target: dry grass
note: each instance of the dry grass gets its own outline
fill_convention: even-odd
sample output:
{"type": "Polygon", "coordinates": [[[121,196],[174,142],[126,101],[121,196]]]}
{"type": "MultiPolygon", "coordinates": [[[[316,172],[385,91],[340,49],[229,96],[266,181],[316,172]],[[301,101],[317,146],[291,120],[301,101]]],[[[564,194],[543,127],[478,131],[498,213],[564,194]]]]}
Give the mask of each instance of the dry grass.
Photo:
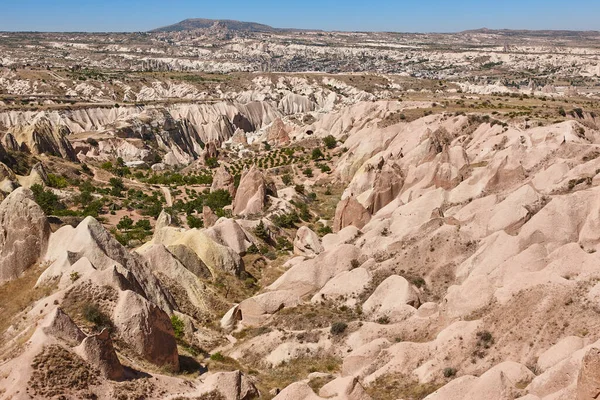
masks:
{"type": "Polygon", "coordinates": [[[152,396],[156,388],[154,384],[150,380],[151,378],[136,379],[138,380],[116,383],[114,386],[112,398],[119,400],[132,400],[145,399],[152,396]]]}
{"type": "Polygon", "coordinates": [[[35,302],[50,295],[56,287],[50,286],[34,287],[41,273],[47,268],[47,264],[37,265],[30,268],[20,277],[12,281],[0,285],[0,313],[2,316],[0,319],[0,335],[4,334],[8,328],[15,321],[15,317],[30,309],[35,302]]]}
{"type": "Polygon", "coordinates": [[[335,376],[331,375],[328,375],[328,376],[316,378],[309,381],[309,385],[313,391],[317,394],[318,394],[321,388],[327,384],[335,379],[335,376]]]}
{"type": "Polygon", "coordinates": [[[32,364],[33,371],[28,384],[28,390],[32,391],[34,395],[49,398],[59,395],[65,395],[69,393],[77,393],[77,398],[93,398],[93,393],[89,392],[89,387],[98,384],[98,371],[93,370],[81,358],[58,345],[52,345],[44,348],[42,352],[35,357],[32,364]]]}
{"type": "Polygon", "coordinates": [[[273,315],[270,326],[277,328],[295,331],[309,331],[315,329],[329,328],[334,322],[346,322],[346,323],[360,319],[359,310],[343,306],[338,307],[334,304],[329,302],[324,302],[320,304],[307,304],[292,308],[285,308],[279,312],[273,315]]]}
{"type": "Polygon", "coordinates": [[[323,219],[332,221],[335,215],[335,210],[344,190],[344,186],[340,184],[330,185],[314,186],[313,190],[317,195],[317,200],[309,204],[310,210],[320,218],[323,219]]]}
{"type": "Polygon", "coordinates": [[[379,378],[371,385],[366,388],[367,393],[375,400],[393,400],[397,399],[412,400],[421,400],[441,387],[443,384],[432,383],[422,384],[409,377],[398,375],[387,375],[379,378]]]}
{"type": "Polygon", "coordinates": [[[331,356],[323,356],[319,357],[308,357],[298,358],[269,369],[262,373],[258,373],[259,390],[269,399],[269,391],[275,388],[283,389],[292,383],[305,379],[311,372],[317,372],[334,373],[339,370],[341,363],[341,359],[331,356]]]}

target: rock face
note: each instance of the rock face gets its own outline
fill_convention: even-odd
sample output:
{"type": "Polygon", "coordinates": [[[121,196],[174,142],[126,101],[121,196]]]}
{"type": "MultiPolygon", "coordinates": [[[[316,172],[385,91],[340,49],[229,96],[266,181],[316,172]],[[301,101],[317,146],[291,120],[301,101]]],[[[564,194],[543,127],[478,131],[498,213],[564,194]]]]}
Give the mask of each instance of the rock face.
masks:
{"type": "Polygon", "coordinates": [[[236,194],[236,190],[233,177],[226,169],[224,165],[220,165],[213,177],[213,181],[211,187],[211,192],[218,190],[227,190],[233,198],[236,194]]]}
{"type": "Polygon", "coordinates": [[[600,349],[596,348],[592,348],[587,353],[583,359],[577,381],[577,395],[576,400],[594,400],[600,398],[600,349]]]}
{"type": "Polygon", "coordinates": [[[119,300],[113,313],[113,320],[120,338],[134,349],[136,353],[148,361],[156,365],[169,368],[173,371],[179,371],[179,362],[177,348],[172,325],[169,316],[157,306],[149,302],[141,296],[131,291],[125,291],[120,294],[119,300]]]}
{"type": "Polygon", "coordinates": [[[46,326],[43,327],[43,331],[48,335],[52,336],[74,345],[80,344],[87,337],[63,310],[57,307],[56,309],[50,317],[49,322],[46,326]]]}
{"type": "Polygon", "coordinates": [[[236,215],[245,216],[257,214],[263,212],[266,200],[267,190],[265,179],[261,171],[253,165],[249,170],[243,173],[240,182],[233,204],[233,213],[236,215]]]}
{"type": "Polygon", "coordinates": [[[206,234],[212,238],[216,242],[233,250],[241,255],[245,254],[247,250],[253,243],[250,237],[240,225],[233,219],[222,218],[212,227],[206,230],[206,234]]]}
{"type": "Polygon", "coordinates": [[[375,318],[387,317],[391,320],[397,320],[414,311],[419,305],[419,299],[417,294],[410,284],[404,277],[393,275],[383,281],[366,301],[363,305],[363,311],[369,314],[373,314],[375,318]]]}
{"type": "Polygon", "coordinates": [[[324,251],[324,249],[319,238],[317,234],[309,228],[305,226],[299,228],[296,234],[293,245],[294,245],[294,253],[298,255],[309,257],[313,257],[319,254],[324,251]]]}
{"type": "Polygon", "coordinates": [[[235,371],[231,372],[219,372],[207,377],[204,383],[204,392],[219,392],[226,400],[251,400],[259,397],[260,393],[248,377],[239,371],[235,371]]]}
{"type": "Polygon", "coordinates": [[[159,231],[161,229],[170,225],[171,223],[172,218],[170,214],[169,214],[163,210],[160,214],[157,220],[155,227],[155,231],[159,231]]]}
{"type": "Polygon", "coordinates": [[[220,327],[226,331],[230,331],[234,330],[237,324],[242,318],[242,314],[240,310],[239,305],[236,305],[229,309],[226,313],[222,318],[220,322],[220,327]]]}
{"type": "Polygon", "coordinates": [[[209,228],[213,226],[214,226],[218,219],[217,215],[213,212],[211,208],[207,206],[203,206],[202,214],[203,220],[203,224],[205,228],[209,228]]]}
{"type": "Polygon", "coordinates": [[[212,159],[216,159],[217,158],[219,154],[218,149],[217,147],[218,143],[214,141],[211,141],[206,144],[205,150],[203,154],[203,157],[205,161],[212,158],[212,159]]]}
{"type": "Polygon", "coordinates": [[[50,230],[50,226],[44,213],[34,200],[31,190],[24,188],[18,188],[7,197],[0,205],[0,283],[17,278],[28,268],[38,261],[46,251],[50,230]]]}
{"type": "Polygon", "coordinates": [[[104,377],[111,380],[122,380],[125,374],[122,366],[115,352],[108,329],[104,329],[100,334],[90,336],[84,339],[79,347],[78,352],[84,359],[97,368],[98,368],[104,377]]]}
{"type": "Polygon", "coordinates": [[[388,204],[398,196],[404,184],[404,178],[400,166],[395,163],[384,163],[376,175],[373,187],[373,191],[369,199],[369,211],[373,215],[388,204]]]}
{"type": "Polygon", "coordinates": [[[282,145],[290,142],[289,134],[291,130],[288,126],[287,127],[279,117],[273,123],[267,130],[267,143],[274,143],[282,145]]]}
{"type": "Polygon", "coordinates": [[[76,157],[74,150],[70,143],[65,137],[72,132],[67,127],[53,124],[46,116],[41,116],[30,125],[26,126],[21,126],[13,130],[14,139],[18,142],[21,150],[29,151],[34,154],[49,154],[75,161],[76,157]]]}
{"type": "Polygon", "coordinates": [[[351,196],[339,202],[336,209],[333,227],[334,232],[337,232],[350,225],[356,226],[359,229],[363,228],[370,220],[370,212],[352,196],[351,196]]]}
{"type": "Polygon", "coordinates": [[[188,247],[184,245],[173,245],[168,247],[168,250],[176,257],[178,261],[182,263],[184,267],[198,277],[204,279],[209,279],[213,277],[210,270],[202,260],[198,256],[195,252],[188,247]]]}
{"type": "Polygon", "coordinates": [[[271,315],[283,309],[283,308],[294,307],[301,303],[300,299],[297,295],[290,291],[283,290],[281,291],[274,291],[268,292],[252,297],[241,302],[238,307],[241,315],[242,322],[246,325],[258,325],[271,315]]]}

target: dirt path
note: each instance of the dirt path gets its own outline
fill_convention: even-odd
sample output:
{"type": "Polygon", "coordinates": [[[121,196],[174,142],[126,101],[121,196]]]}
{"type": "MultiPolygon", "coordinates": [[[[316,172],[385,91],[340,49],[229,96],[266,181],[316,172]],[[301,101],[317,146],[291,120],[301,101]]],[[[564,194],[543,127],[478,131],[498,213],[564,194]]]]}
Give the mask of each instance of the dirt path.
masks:
{"type": "Polygon", "coordinates": [[[172,197],[169,189],[167,188],[169,187],[160,186],[160,188],[162,191],[164,193],[167,206],[168,207],[172,207],[173,203],[172,201],[172,197]]]}

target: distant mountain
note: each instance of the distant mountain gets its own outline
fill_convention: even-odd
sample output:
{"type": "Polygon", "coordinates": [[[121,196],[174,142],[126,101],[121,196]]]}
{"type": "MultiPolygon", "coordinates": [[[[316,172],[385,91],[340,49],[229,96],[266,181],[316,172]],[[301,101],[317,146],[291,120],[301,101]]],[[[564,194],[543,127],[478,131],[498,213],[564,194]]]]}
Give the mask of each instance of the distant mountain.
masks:
{"type": "Polygon", "coordinates": [[[270,26],[252,22],[247,22],[232,20],[220,20],[196,18],[197,19],[187,19],[175,24],[159,28],[151,31],[152,32],[174,32],[189,31],[199,29],[204,29],[214,27],[218,27],[225,28],[232,31],[263,32],[271,32],[282,31],[282,29],[274,28],[270,26]]]}

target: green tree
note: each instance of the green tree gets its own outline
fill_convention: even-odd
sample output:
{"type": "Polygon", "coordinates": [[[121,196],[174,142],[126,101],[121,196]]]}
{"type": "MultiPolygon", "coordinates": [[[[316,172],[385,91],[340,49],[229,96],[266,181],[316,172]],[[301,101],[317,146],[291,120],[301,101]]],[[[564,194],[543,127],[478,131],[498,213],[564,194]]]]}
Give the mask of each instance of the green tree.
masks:
{"type": "Polygon", "coordinates": [[[285,173],[282,177],[282,181],[284,185],[288,186],[292,184],[293,183],[293,179],[290,175],[290,174],[285,173]]]}
{"type": "Polygon", "coordinates": [[[268,229],[264,224],[262,220],[261,219],[259,223],[254,230],[255,235],[259,238],[265,241],[267,241],[270,239],[270,235],[268,229]]]}
{"type": "Polygon", "coordinates": [[[185,331],[185,325],[183,321],[177,316],[172,314],[171,319],[171,323],[174,331],[174,335],[176,339],[182,339],[184,335],[185,331]]]}
{"type": "Polygon", "coordinates": [[[202,228],[203,226],[203,220],[200,218],[195,217],[195,216],[190,214],[190,215],[187,216],[187,223],[189,227],[189,228],[193,229],[194,228],[202,228]]]}
{"type": "Polygon", "coordinates": [[[36,202],[42,209],[46,215],[52,215],[56,210],[63,209],[64,205],[60,202],[58,196],[49,190],[45,190],[40,184],[34,184],[31,188],[36,202]]]}
{"type": "Polygon", "coordinates": [[[204,201],[204,205],[210,207],[213,211],[222,210],[226,206],[231,204],[232,200],[230,192],[228,190],[220,189],[206,195],[204,201]]]}
{"type": "Polygon", "coordinates": [[[117,197],[123,197],[122,191],[126,189],[121,178],[116,178],[114,177],[109,180],[110,185],[112,186],[110,194],[117,197]]]}
{"type": "Polygon", "coordinates": [[[137,221],[135,225],[136,228],[139,229],[146,231],[150,231],[152,228],[149,220],[145,219],[141,219],[137,221]]]}
{"type": "Polygon", "coordinates": [[[219,162],[218,162],[217,158],[207,158],[206,161],[207,168],[208,167],[212,169],[216,168],[219,166],[219,162]]]}
{"type": "Polygon", "coordinates": [[[133,226],[133,220],[128,216],[123,216],[119,222],[118,221],[117,228],[120,230],[128,230],[132,228],[133,226]]]}
{"type": "Polygon", "coordinates": [[[69,184],[67,180],[64,176],[52,174],[53,173],[49,173],[47,174],[48,182],[48,186],[55,188],[64,188],[68,186],[69,184]]]}
{"type": "Polygon", "coordinates": [[[325,145],[328,149],[332,149],[336,147],[337,143],[337,140],[331,135],[327,135],[323,140],[323,141],[325,145]]]}
{"type": "Polygon", "coordinates": [[[319,160],[325,157],[324,156],[323,152],[318,148],[316,148],[312,150],[311,158],[314,160],[319,160]]]}

